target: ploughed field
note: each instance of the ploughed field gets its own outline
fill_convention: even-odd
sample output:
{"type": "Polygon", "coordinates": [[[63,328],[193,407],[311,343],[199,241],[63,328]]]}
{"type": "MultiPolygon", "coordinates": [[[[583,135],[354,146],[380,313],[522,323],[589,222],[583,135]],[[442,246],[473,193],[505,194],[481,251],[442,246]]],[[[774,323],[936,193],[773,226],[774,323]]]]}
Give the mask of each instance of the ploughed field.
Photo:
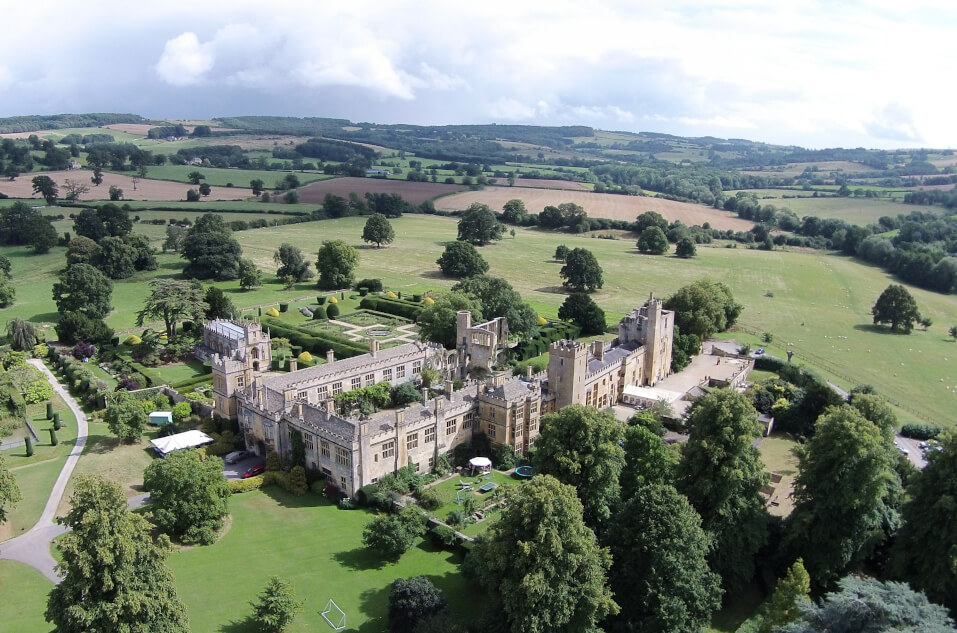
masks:
{"type": "Polygon", "coordinates": [[[411,204],[420,204],[435,197],[465,190],[467,186],[375,178],[344,177],[309,184],[298,189],[300,202],[312,204],[321,204],[326,195],[330,193],[345,198],[351,193],[355,193],[362,197],[367,193],[378,193],[397,194],[411,204]]]}
{"type": "MultiPolygon", "coordinates": [[[[0,192],[12,198],[33,198],[42,201],[42,197],[33,193],[32,178],[38,175],[49,176],[58,184],[61,199],[66,196],[65,183],[67,179],[78,181],[89,186],[90,191],[79,196],[81,201],[98,200],[109,200],[109,186],[117,186],[123,189],[123,200],[146,200],[150,201],[185,200],[187,189],[199,187],[190,184],[145,178],[138,179],[135,191],[133,186],[132,175],[103,172],[103,184],[94,187],[90,181],[93,172],[88,169],[23,174],[13,181],[0,180],[0,192]]],[[[242,200],[253,195],[251,190],[243,187],[226,187],[212,186],[210,196],[201,199],[205,201],[226,200],[242,200]]]]}

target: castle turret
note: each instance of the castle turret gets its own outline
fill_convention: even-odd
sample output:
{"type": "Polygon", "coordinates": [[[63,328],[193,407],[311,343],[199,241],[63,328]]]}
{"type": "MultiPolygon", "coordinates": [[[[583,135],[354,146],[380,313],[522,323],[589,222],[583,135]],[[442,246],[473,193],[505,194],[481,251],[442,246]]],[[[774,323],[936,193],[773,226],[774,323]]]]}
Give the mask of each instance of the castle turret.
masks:
{"type": "Polygon", "coordinates": [[[585,380],[587,369],[588,345],[569,340],[561,340],[553,343],[550,347],[548,370],[549,391],[556,394],[556,408],[560,409],[571,404],[583,403],[585,395],[585,380]]]}

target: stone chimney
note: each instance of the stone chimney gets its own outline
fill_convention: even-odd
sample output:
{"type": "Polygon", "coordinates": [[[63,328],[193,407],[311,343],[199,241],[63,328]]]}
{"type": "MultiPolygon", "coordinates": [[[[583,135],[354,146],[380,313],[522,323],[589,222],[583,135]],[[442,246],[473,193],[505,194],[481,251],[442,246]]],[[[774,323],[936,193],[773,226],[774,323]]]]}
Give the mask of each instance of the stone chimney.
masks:
{"type": "Polygon", "coordinates": [[[453,381],[449,380],[444,380],[444,391],[447,399],[451,399],[454,392],[454,385],[453,381]]]}
{"type": "Polygon", "coordinates": [[[378,339],[374,337],[370,337],[370,350],[372,358],[376,358],[379,351],[380,344],[378,339]]]}
{"type": "Polygon", "coordinates": [[[326,362],[329,363],[333,363],[335,359],[334,356],[334,352],[332,349],[328,349],[326,353],[326,362]]]}
{"type": "Polygon", "coordinates": [[[298,366],[298,362],[297,358],[293,357],[288,360],[289,366],[289,372],[293,372],[297,371],[298,366]]]}
{"type": "Polygon", "coordinates": [[[397,429],[403,427],[405,424],[405,409],[399,409],[395,411],[395,420],[397,429]]]}
{"type": "Polygon", "coordinates": [[[533,377],[534,371],[534,367],[530,364],[526,366],[526,379],[531,380],[533,377]]]}
{"type": "Polygon", "coordinates": [[[601,340],[597,340],[592,342],[591,347],[591,351],[594,357],[598,360],[603,360],[603,356],[604,344],[601,340]]]}
{"type": "Polygon", "coordinates": [[[300,400],[295,403],[295,414],[300,420],[303,419],[303,404],[300,400]]]}

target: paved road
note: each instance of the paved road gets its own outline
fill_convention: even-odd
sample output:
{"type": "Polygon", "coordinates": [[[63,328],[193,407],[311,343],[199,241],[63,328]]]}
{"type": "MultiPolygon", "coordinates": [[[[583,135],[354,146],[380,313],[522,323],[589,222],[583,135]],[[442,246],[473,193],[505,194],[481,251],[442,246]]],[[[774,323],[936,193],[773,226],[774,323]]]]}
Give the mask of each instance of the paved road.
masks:
{"type": "Polygon", "coordinates": [[[923,455],[923,451],[919,447],[920,440],[912,439],[897,435],[895,438],[895,443],[899,448],[907,451],[906,455],[911,463],[919,469],[926,467],[927,462],[923,455]]]}
{"type": "Polygon", "coordinates": [[[55,570],[56,563],[51,554],[50,548],[53,539],[66,531],[65,527],[54,522],[56,511],[59,505],[70,477],[87,441],[88,427],[86,416],[73,398],[39,359],[28,359],[29,363],[44,373],[56,392],[67,404],[77,419],[77,439],[55,483],[39,520],[29,531],[15,538],[4,542],[0,548],[0,558],[22,562],[38,570],[54,583],[58,583],[60,579],[55,570]]]}

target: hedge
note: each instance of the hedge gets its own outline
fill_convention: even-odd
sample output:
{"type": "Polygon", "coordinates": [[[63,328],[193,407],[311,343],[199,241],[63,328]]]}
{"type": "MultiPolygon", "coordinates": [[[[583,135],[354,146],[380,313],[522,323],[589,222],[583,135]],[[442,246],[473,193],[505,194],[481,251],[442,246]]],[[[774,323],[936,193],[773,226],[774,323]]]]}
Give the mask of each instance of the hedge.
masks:
{"type": "Polygon", "coordinates": [[[522,361],[539,356],[547,352],[551,343],[564,339],[575,340],[580,334],[580,329],[575,323],[558,322],[546,327],[540,328],[537,336],[522,343],[512,350],[511,358],[518,361],[522,361]]]}
{"type": "Polygon", "coordinates": [[[262,474],[248,478],[228,481],[228,487],[232,494],[238,494],[261,488],[264,484],[264,478],[262,474]]]}
{"type": "Polygon", "coordinates": [[[927,424],[911,423],[902,426],[900,434],[904,437],[921,440],[927,440],[935,438],[944,430],[941,427],[927,424]]]}
{"type": "Polygon", "coordinates": [[[377,278],[367,278],[360,280],[353,285],[354,289],[359,290],[362,288],[366,288],[371,292],[381,292],[383,288],[382,280],[377,278]]]}
{"type": "Polygon", "coordinates": [[[414,321],[416,321],[419,315],[424,308],[422,305],[398,299],[392,299],[382,296],[376,297],[366,296],[360,303],[360,308],[398,316],[414,321]]]}
{"type": "Polygon", "coordinates": [[[205,383],[212,382],[212,374],[208,373],[183,380],[170,386],[177,390],[185,388],[192,387],[205,383]]]}
{"type": "Polygon", "coordinates": [[[270,329],[274,336],[280,336],[289,340],[291,344],[298,346],[314,355],[324,356],[328,350],[332,350],[338,358],[347,358],[368,353],[368,347],[341,337],[326,333],[313,332],[290,325],[274,319],[267,319],[263,321],[270,329]]]}

